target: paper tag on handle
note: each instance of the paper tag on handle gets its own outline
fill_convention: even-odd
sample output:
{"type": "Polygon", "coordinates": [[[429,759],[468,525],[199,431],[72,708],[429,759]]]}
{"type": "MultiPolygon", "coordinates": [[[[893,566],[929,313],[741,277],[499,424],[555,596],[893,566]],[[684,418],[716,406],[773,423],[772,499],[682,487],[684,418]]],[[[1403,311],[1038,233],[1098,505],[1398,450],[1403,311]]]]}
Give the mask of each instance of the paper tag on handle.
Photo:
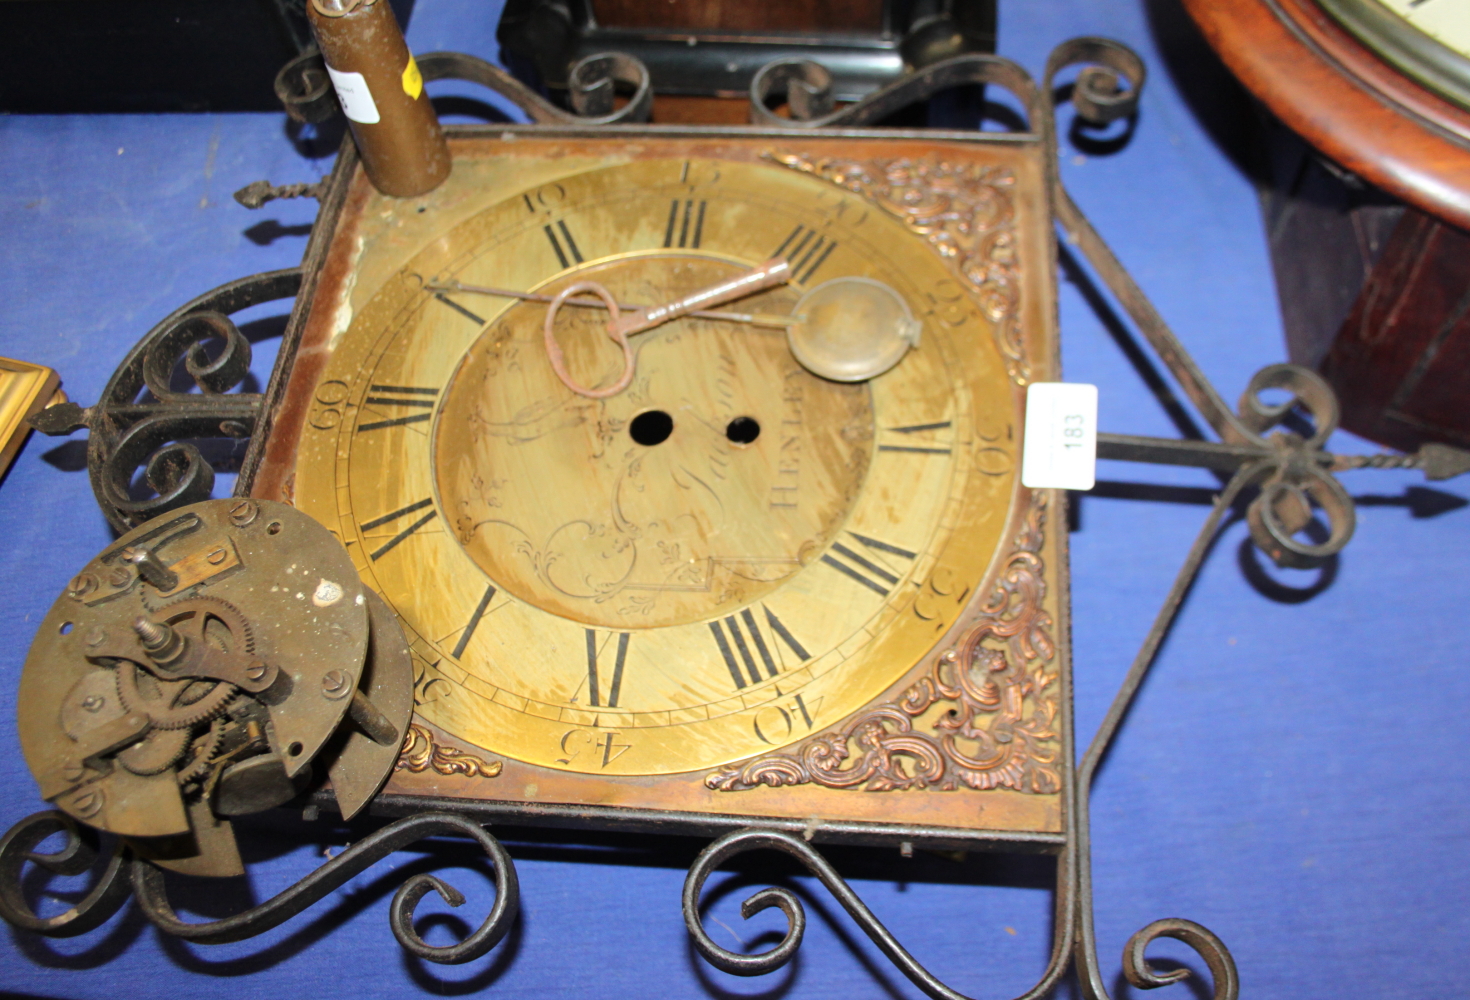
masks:
{"type": "Polygon", "coordinates": [[[380,116],[367,82],[362,73],[338,71],[328,65],[327,70],[338,96],[346,117],[352,121],[364,124],[377,124],[380,120],[380,116]]]}
{"type": "Polygon", "coordinates": [[[1029,488],[1054,488],[1076,490],[1091,490],[1095,484],[1098,392],[1096,385],[1076,383],[1033,383],[1028,387],[1022,465],[1022,483],[1029,488]]]}

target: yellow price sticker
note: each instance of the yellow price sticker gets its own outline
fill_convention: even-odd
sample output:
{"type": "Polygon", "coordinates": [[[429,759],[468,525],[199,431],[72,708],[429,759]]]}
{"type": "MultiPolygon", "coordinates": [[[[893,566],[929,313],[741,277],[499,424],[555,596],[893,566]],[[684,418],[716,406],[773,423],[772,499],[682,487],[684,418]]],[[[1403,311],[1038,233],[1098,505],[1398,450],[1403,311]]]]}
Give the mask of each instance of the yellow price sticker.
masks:
{"type": "Polygon", "coordinates": [[[402,87],[405,93],[412,99],[418,99],[423,91],[423,80],[422,75],[411,53],[408,62],[402,74],[402,87]]]}

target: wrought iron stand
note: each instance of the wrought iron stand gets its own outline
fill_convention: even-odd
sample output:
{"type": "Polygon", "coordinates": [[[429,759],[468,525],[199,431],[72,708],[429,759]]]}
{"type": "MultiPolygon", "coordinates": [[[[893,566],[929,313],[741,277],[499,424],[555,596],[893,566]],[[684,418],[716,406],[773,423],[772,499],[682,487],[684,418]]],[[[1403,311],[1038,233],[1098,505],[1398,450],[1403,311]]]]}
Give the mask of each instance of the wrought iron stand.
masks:
{"type": "MultiPolygon", "coordinates": [[[[1062,45],[1051,55],[1039,90],[1019,66],[994,56],[958,56],[903,79],[842,110],[832,111],[830,75],[814,63],[789,59],[766,66],[752,84],[752,119],[764,126],[797,130],[865,125],[946,88],[970,83],[997,84],[1014,92],[1033,117],[1029,126],[1046,151],[1055,224],[1117,298],[1220,441],[1180,440],[1100,434],[1099,457],[1207,468],[1229,474],[1105,718],[1064,785],[1065,833],[1059,847],[1055,924],[1050,965],[1026,998],[1048,994],[1073,962],[1087,997],[1106,998],[1093,929],[1089,825],[1090,786],[1225,517],[1242,502],[1254,543],[1281,566],[1311,568],[1344,548],[1354,532],[1354,506],[1334,474],[1360,468],[1420,468],[1433,480],[1470,471],[1470,454],[1432,445],[1413,455],[1339,456],[1322,450],[1337,423],[1337,403],[1326,383],[1305,368],[1271,364],[1254,376],[1232,412],[1059,183],[1053,100],[1062,70],[1081,65],[1070,96],[1080,116],[1096,125],[1127,119],[1135,110],[1146,73],[1137,55],[1108,39],[1079,38],[1062,45]],[[797,118],[771,115],[766,100],[785,92],[797,118]],[[1267,404],[1261,396],[1270,389],[1288,394],[1284,402],[1267,404]],[[1325,519],[1325,533],[1304,534],[1314,519],[1325,519]],[[1287,431],[1305,417],[1313,423],[1309,433],[1287,431]]],[[[280,362],[264,394],[236,393],[250,366],[250,345],[228,316],[256,304],[296,296],[299,314],[322,247],[313,240],[303,267],[253,276],[206,293],[165,318],[129,353],[94,406],[53,406],[34,420],[49,435],[89,429],[89,471],[97,501],[115,528],[122,532],[165,511],[210,497],[215,474],[192,440],[215,437],[262,440],[285,383],[280,362]],[[181,357],[200,393],[177,393],[168,382],[181,357]],[[129,486],[140,468],[156,496],[130,499],[129,486]],[[205,341],[223,342],[211,360],[205,341]]],[[[0,915],[19,928],[50,936],[76,936],[98,928],[134,894],[147,918],[167,933],[204,944],[243,940],[280,925],[389,854],[423,838],[448,835],[475,840],[494,864],[496,903],[478,929],[454,946],[430,947],[413,928],[415,905],[432,890],[453,907],[465,902],[459,891],[432,875],[418,874],[400,886],[391,905],[391,929],[406,951],[434,963],[463,963],[483,956],[504,937],[517,915],[518,886],[514,864],[497,840],[474,820],[447,812],[421,812],[383,826],[268,902],[233,917],[197,925],[180,919],[168,902],[162,870],[119,846],[82,902],[56,917],[34,914],[20,890],[27,861],[57,875],[81,875],[97,861],[98,840],[59,812],[41,812],[21,821],[0,840],[0,915]],[[66,845],[54,854],[36,853],[42,840],[64,832],[66,845]]],[[[743,902],[744,917],[774,906],[785,914],[788,927],[778,945],[755,955],[738,954],[716,944],[704,927],[699,900],[707,879],[721,864],[746,851],[773,850],[792,856],[825,887],[893,964],[930,998],[963,998],[916,961],[816,849],[791,831],[751,828],[728,832],[704,848],[685,878],[683,915],[697,951],[716,968],[743,976],[763,975],[784,966],[800,947],[807,916],[794,892],[777,886],[760,890],[743,902]]],[[[437,52],[419,59],[425,78],[466,78],[516,101],[535,122],[594,126],[646,120],[651,101],[647,73],[635,59],[620,55],[591,56],[572,70],[573,115],[549,104],[494,66],[469,56],[437,52]],[[632,86],[635,97],[620,111],[612,108],[613,83],[632,86]]],[[[1137,931],[1124,947],[1123,972],[1134,987],[1153,988],[1186,978],[1189,970],[1155,971],[1144,953],[1160,936],[1179,939],[1199,954],[1211,971],[1216,1000],[1238,997],[1238,976],[1228,948],[1211,931],[1186,919],[1161,919],[1137,931]]],[[[274,197],[321,196],[318,187],[261,183],[236,196],[252,208],[274,197]]],[[[297,114],[319,114],[329,101],[312,89],[309,65],[299,61],[284,72],[299,74],[297,114]]],[[[280,356],[290,358],[302,317],[295,314],[280,356]]],[[[258,451],[251,448],[238,490],[248,491],[258,451]]],[[[335,169],[349,171],[356,161],[349,144],[335,169]]]]}

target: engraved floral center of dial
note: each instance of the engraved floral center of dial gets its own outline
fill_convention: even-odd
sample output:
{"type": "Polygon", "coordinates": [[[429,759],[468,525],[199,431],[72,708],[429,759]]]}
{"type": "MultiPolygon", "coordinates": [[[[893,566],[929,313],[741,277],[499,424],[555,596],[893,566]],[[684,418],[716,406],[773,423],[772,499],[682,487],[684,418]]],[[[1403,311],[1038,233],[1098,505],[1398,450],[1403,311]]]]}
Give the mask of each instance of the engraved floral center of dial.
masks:
{"type": "MultiPolygon", "coordinates": [[[[825,549],[861,492],[873,452],[873,413],[868,385],[829,382],[811,374],[793,358],[782,331],[684,317],[636,338],[637,376],[627,390],[603,401],[574,394],[559,381],[544,356],[541,303],[516,303],[490,323],[459,364],[439,414],[434,439],[435,484],[461,546],[499,587],[546,611],[596,627],[624,630],[690,623],[728,614],[775,589],[825,549]]],[[[750,266],[701,254],[636,254],[580,269],[540,289],[552,294],[573,280],[596,280],[624,303],[658,303],[733,276],[750,266]]],[[[621,353],[604,333],[605,311],[567,307],[559,314],[557,333],[572,375],[589,388],[611,383],[622,370],[621,353]]],[[[741,309],[787,314],[800,293],[780,287],[741,301],[741,309]]]]}

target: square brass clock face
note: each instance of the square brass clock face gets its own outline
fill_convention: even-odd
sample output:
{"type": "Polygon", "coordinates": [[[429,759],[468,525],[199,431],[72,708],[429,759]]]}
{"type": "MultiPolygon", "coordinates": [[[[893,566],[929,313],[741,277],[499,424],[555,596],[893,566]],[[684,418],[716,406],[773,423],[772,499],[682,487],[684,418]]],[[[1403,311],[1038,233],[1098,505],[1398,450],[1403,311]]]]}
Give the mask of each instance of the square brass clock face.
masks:
{"type": "MultiPolygon", "coordinates": [[[[1068,758],[1066,604],[1061,497],[1023,488],[1019,475],[1025,385],[1057,373],[1051,230],[1039,145],[1018,142],[777,135],[671,135],[651,131],[598,139],[527,131],[455,137],[451,179],[419,200],[382,197],[359,174],[345,175],[299,348],[253,493],[290,501],[338,534],[363,577],[396,610],[416,657],[416,721],[385,795],[472,800],[491,812],[575,815],[604,826],[635,816],[707,827],[714,817],[794,823],[852,840],[1059,836],[1068,758]],[[781,320],[813,321],[813,288],[855,277],[891,290],[918,325],[917,348],[866,382],[829,381],[802,366],[781,320]],[[553,297],[577,282],[598,282],[621,304],[665,304],[777,257],[789,261],[791,280],[723,308],[769,319],[762,325],[688,315],[632,337],[633,380],[611,392],[626,363],[600,308],[563,307],[548,332],[546,302],[494,294],[493,288],[553,297]],[[574,393],[552,367],[553,337],[570,378],[600,394],[574,393]]],[[[872,304],[853,300],[846,280],[826,327],[835,352],[860,339],[872,304]]]]}

